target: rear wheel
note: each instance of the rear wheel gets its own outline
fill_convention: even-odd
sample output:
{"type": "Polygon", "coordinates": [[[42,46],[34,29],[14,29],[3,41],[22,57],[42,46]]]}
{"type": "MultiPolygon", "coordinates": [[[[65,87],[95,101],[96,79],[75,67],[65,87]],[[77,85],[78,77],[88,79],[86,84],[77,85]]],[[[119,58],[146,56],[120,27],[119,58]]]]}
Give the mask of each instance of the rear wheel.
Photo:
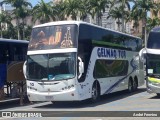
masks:
{"type": "Polygon", "coordinates": [[[160,93],[157,93],[157,96],[160,97],[160,93]]]}
{"type": "Polygon", "coordinates": [[[91,99],[92,102],[97,102],[100,98],[100,87],[99,89],[98,83],[95,83],[92,88],[91,99]]]}
{"type": "Polygon", "coordinates": [[[133,81],[130,79],[128,83],[128,91],[129,93],[133,92],[133,81]]]}
{"type": "Polygon", "coordinates": [[[136,79],[133,81],[133,91],[136,91],[138,87],[138,83],[136,79]]]}

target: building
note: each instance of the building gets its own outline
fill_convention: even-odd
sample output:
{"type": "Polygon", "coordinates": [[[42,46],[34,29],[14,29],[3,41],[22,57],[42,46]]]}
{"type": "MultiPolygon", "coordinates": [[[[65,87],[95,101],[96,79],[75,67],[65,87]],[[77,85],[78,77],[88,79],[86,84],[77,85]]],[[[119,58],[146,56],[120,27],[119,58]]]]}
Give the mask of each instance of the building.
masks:
{"type": "MultiPolygon", "coordinates": [[[[106,18],[108,17],[109,9],[110,8],[105,8],[105,12],[101,14],[103,15],[102,16],[99,23],[98,23],[98,19],[96,16],[93,20],[91,16],[92,15],[88,15],[86,19],[83,21],[90,23],[98,25],[99,24],[101,26],[105,28],[108,28],[114,30],[118,30],[119,29],[117,23],[118,22],[114,19],[110,17],[111,18],[106,18]]],[[[129,28],[131,28],[131,24],[130,23],[126,23],[125,27],[126,27],[125,29],[126,33],[130,33],[129,34],[131,33],[131,29],[129,28]]],[[[54,3],[57,3],[62,0],[53,0],[54,3]]],[[[71,17],[68,17],[70,18],[66,18],[69,20],[71,20],[71,17]]],[[[121,31],[122,29],[122,25],[120,29],[121,31]]]]}
{"type": "MultiPolygon", "coordinates": [[[[150,13],[150,18],[154,19],[152,18],[156,17],[160,18],[160,11],[158,11],[157,16],[154,15],[152,9],[150,13]]],[[[160,0],[154,0],[155,3],[160,3],[160,0]]]]}

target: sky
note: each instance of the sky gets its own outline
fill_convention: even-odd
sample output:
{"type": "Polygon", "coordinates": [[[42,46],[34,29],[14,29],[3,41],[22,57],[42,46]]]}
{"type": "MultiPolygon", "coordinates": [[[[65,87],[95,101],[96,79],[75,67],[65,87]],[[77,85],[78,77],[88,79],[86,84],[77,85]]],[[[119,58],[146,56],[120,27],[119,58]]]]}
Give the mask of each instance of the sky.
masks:
{"type": "MultiPolygon", "coordinates": [[[[40,0],[27,0],[33,5],[31,6],[36,6],[34,5],[38,4],[39,1],[42,1],[40,0]]],[[[54,0],[44,0],[45,3],[46,1],[46,3],[54,0]]]]}

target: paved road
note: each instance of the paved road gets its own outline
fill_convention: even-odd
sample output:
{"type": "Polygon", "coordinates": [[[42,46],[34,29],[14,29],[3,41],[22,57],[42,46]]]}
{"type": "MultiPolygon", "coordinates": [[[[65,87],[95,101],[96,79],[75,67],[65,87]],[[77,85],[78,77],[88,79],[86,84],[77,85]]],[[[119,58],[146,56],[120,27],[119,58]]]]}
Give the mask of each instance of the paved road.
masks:
{"type": "MultiPolygon", "coordinates": [[[[134,113],[130,111],[135,111],[135,116],[136,115],[148,114],[147,110],[148,111],[152,111],[148,113],[154,115],[153,116],[157,114],[158,113],[154,111],[160,111],[160,102],[159,98],[154,94],[147,94],[145,86],[140,87],[137,92],[130,94],[126,91],[123,91],[115,93],[108,95],[102,96],[100,101],[94,104],[87,101],[79,102],[56,102],[52,104],[51,102],[47,102],[30,104],[26,104],[25,106],[21,106],[20,107],[18,103],[8,105],[8,104],[4,105],[0,107],[1,111],[32,111],[36,112],[38,111],[42,111],[43,116],[50,116],[50,117],[57,116],[55,117],[54,118],[54,120],[82,120],[80,119],[87,120],[106,120],[115,119],[119,120],[124,119],[123,115],[124,116],[128,116],[126,115],[132,116],[134,113]],[[83,118],[79,118],[79,116],[83,116],[83,118]],[[110,117],[105,117],[107,116],[112,116],[110,117]],[[122,117],[117,117],[117,116],[121,116],[122,117]],[[109,111],[107,112],[104,111],[109,111]]],[[[142,120],[144,119],[146,120],[146,117],[125,117],[125,119],[131,120],[136,119],[142,120]]],[[[25,120],[39,120],[39,118],[25,118],[25,120]]],[[[160,118],[156,117],[147,117],[149,119],[157,120],[160,118]]],[[[48,117],[46,120],[51,119],[53,119],[48,117]]],[[[13,118],[17,120],[19,119],[20,120],[20,118],[13,118]]],[[[9,118],[5,118],[5,119],[9,120],[9,118]]],[[[0,119],[4,119],[4,118],[0,118],[0,119]]],[[[160,112],[159,113],[158,115],[160,115],[160,112]]]]}

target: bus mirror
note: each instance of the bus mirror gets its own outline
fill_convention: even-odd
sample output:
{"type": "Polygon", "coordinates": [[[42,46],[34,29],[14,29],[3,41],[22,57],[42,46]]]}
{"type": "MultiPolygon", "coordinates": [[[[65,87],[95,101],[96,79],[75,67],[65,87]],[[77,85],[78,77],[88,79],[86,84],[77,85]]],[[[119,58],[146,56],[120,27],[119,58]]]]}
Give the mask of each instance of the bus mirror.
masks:
{"type": "Polygon", "coordinates": [[[146,49],[144,48],[140,50],[139,54],[140,60],[141,62],[145,62],[145,59],[146,49]]]}
{"type": "Polygon", "coordinates": [[[78,79],[79,78],[80,78],[84,72],[84,63],[83,63],[81,58],[79,57],[78,56],[79,64],[78,62],[79,67],[78,65],[79,73],[78,79]]]}
{"type": "Polygon", "coordinates": [[[26,62],[27,64],[26,60],[23,65],[23,73],[26,80],[26,62]]]}
{"type": "Polygon", "coordinates": [[[80,74],[84,73],[84,63],[83,62],[79,62],[79,70],[80,74]]]}

